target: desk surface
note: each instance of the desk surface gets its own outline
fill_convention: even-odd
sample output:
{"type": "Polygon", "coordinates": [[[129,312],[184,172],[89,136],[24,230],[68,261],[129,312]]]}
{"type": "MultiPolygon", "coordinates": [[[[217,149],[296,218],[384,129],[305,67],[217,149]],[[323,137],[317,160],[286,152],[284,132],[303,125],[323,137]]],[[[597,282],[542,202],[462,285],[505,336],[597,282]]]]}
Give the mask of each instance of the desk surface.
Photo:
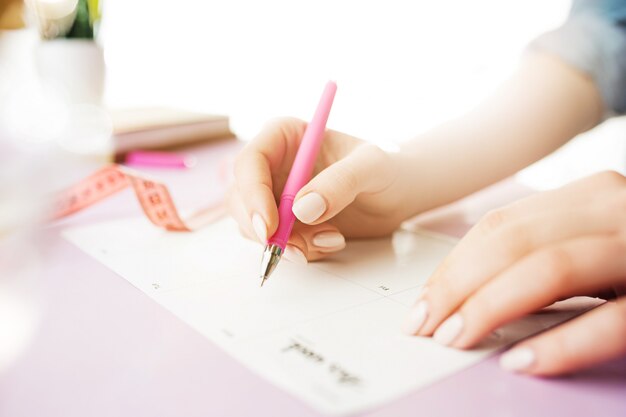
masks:
{"type": "MultiPolygon", "coordinates": [[[[44,299],[41,324],[33,342],[17,363],[0,376],[0,415],[9,417],[56,416],[214,416],[289,415],[302,417],[317,416],[316,412],[251,372],[123,279],[60,237],[59,233],[67,224],[78,225],[123,216],[139,215],[139,210],[130,192],[125,192],[99,205],[49,228],[41,235],[47,267],[41,283],[44,299]]],[[[544,379],[513,375],[500,370],[496,358],[490,358],[447,379],[367,414],[371,417],[428,415],[501,416],[583,416],[601,414],[608,416],[626,416],[626,358],[566,378],[544,379]]],[[[175,199],[183,206],[194,202],[216,198],[214,168],[233,145],[221,145],[221,152],[199,150],[199,166],[187,172],[158,173],[173,187],[175,199]]],[[[490,197],[481,197],[486,206],[496,201],[490,197]]],[[[464,206],[476,214],[476,203],[464,206]]],[[[453,220],[439,226],[452,228],[453,220]]]]}

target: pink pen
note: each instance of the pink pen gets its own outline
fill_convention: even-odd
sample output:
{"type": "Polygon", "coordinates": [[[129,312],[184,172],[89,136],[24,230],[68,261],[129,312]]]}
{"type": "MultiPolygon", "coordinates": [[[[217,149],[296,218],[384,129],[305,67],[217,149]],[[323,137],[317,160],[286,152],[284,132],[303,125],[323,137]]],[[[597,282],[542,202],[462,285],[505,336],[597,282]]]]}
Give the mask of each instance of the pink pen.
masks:
{"type": "Polygon", "coordinates": [[[277,266],[286,246],[296,219],[292,209],[295,197],[299,191],[311,178],[315,162],[323,140],[326,123],[331,109],[337,86],[334,82],[329,81],[326,86],[314,115],[306,129],[281,196],[279,206],[279,224],[276,232],[268,241],[263,254],[261,268],[262,286],[277,266]]]}
{"type": "Polygon", "coordinates": [[[131,166],[138,166],[152,168],[162,168],[181,169],[190,168],[195,165],[195,158],[190,156],[185,156],[170,152],[144,151],[130,151],[125,158],[125,164],[131,166]]]}

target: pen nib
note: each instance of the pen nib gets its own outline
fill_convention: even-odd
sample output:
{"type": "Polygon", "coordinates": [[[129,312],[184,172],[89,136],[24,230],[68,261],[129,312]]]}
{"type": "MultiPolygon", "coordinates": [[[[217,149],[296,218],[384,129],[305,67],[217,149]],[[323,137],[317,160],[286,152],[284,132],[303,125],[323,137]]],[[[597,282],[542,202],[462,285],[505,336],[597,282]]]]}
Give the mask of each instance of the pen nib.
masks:
{"type": "Polygon", "coordinates": [[[282,249],[278,246],[273,244],[267,246],[264,251],[262,260],[261,265],[261,273],[260,275],[262,279],[261,284],[261,288],[264,283],[269,277],[276,267],[281,257],[282,253],[282,249]]]}

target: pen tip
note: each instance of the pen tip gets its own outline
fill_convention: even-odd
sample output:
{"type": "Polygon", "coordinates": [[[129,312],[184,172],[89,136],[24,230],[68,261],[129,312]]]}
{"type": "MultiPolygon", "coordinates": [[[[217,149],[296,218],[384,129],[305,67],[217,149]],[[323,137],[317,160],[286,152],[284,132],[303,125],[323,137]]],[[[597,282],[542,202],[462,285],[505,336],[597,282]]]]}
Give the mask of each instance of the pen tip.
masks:
{"type": "Polygon", "coordinates": [[[263,275],[262,280],[260,286],[261,287],[262,287],[267,278],[264,276],[263,275]]]}

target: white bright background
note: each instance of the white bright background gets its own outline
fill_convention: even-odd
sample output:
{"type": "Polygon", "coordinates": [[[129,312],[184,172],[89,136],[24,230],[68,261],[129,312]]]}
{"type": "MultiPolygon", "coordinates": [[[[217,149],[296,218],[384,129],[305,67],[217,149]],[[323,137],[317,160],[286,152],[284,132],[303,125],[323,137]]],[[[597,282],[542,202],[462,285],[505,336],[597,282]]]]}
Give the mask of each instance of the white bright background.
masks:
{"type": "MultiPolygon", "coordinates": [[[[569,0],[465,0],[411,1],[319,0],[313,1],[263,0],[105,0],[103,25],[100,34],[108,67],[107,102],[113,106],[164,104],[230,115],[235,132],[243,139],[250,139],[268,118],[289,115],[306,119],[310,117],[326,80],[335,79],[339,87],[329,126],[390,148],[470,108],[492,91],[513,69],[526,44],[541,33],[556,27],[566,18],[569,0]]],[[[545,189],[602,168],[623,169],[626,164],[626,128],[623,121],[617,120],[568,146],[555,157],[524,172],[520,178],[531,185],[545,189]]]]}

